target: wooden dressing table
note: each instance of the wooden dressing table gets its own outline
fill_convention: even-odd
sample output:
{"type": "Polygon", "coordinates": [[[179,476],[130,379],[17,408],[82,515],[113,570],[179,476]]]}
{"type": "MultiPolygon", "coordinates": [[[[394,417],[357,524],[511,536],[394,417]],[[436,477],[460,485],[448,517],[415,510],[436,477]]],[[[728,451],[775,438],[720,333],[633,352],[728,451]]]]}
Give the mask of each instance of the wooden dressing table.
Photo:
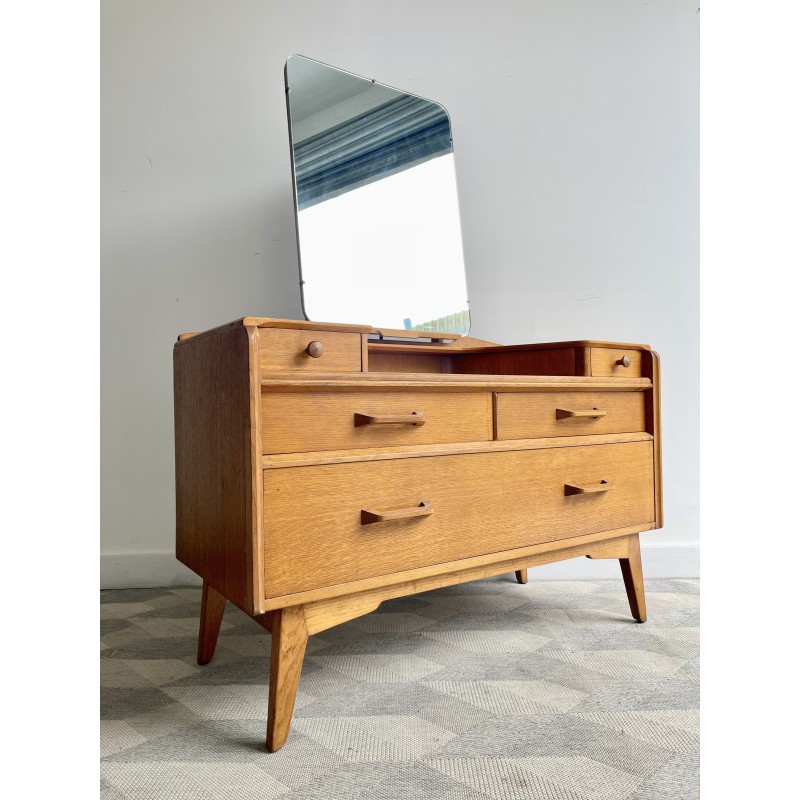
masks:
{"type": "Polygon", "coordinates": [[[181,336],[174,349],[177,522],[176,557],[204,579],[198,657],[204,665],[213,655],[226,601],[231,601],[272,633],[267,746],[273,752],[286,742],[308,636],[374,610],[384,600],[512,571],[525,584],[528,567],[574,557],[619,559],[633,617],[643,623],[646,615],[638,533],[662,526],[659,384],[659,358],[648,346],[589,341],[502,346],[466,337],[276,319],[247,318],[209,331],[181,336]]]}

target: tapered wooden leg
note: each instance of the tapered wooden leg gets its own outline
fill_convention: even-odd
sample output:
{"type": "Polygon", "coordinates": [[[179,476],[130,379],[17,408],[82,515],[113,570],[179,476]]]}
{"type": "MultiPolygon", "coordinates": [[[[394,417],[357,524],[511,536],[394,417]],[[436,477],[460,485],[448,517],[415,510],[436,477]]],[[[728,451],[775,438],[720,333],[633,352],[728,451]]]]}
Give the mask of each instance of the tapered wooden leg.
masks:
{"type": "Polygon", "coordinates": [[[197,662],[202,665],[209,663],[213,657],[226,604],[226,598],[206,582],[203,583],[197,662]]]}
{"type": "Polygon", "coordinates": [[[516,579],[519,584],[526,584],[528,580],[528,572],[527,568],[523,568],[515,571],[516,579]]]}
{"type": "Polygon", "coordinates": [[[308,630],[303,606],[294,606],[273,612],[270,622],[272,635],[269,689],[269,702],[266,743],[268,751],[274,752],[281,748],[288,737],[308,636],[308,630]]]}
{"type": "Polygon", "coordinates": [[[619,559],[620,565],[632,615],[638,622],[646,622],[647,617],[639,537],[638,534],[630,537],[628,553],[628,557],[619,559]]]}

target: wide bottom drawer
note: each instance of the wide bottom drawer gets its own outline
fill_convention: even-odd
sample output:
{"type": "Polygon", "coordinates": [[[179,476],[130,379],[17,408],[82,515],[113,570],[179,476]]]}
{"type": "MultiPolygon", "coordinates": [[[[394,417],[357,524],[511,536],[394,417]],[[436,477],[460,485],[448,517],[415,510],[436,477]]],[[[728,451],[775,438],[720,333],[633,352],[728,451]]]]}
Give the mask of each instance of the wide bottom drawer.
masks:
{"type": "Polygon", "coordinates": [[[535,450],[470,454],[271,469],[264,471],[265,573],[267,596],[273,597],[595,532],[651,523],[654,519],[654,486],[652,441],[535,450]]]}

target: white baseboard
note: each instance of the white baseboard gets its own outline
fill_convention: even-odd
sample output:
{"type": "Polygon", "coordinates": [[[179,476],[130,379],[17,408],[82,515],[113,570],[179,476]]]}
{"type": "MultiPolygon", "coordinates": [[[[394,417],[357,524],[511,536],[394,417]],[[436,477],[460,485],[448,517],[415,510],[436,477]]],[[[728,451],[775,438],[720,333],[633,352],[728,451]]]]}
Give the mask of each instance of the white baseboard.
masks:
{"type": "Polygon", "coordinates": [[[162,553],[114,554],[101,554],[100,573],[101,589],[144,588],[178,587],[183,586],[202,586],[202,579],[176,559],[174,553],[162,553]]]}
{"type": "MultiPolygon", "coordinates": [[[[173,553],[143,553],[101,555],[101,588],[105,589],[198,586],[202,583],[198,576],[176,560],[173,553]]],[[[700,556],[699,542],[681,544],[642,543],[643,572],[646,578],[699,578],[700,556]]],[[[619,578],[620,574],[616,560],[592,560],[584,558],[576,558],[536,567],[529,571],[529,580],[593,580],[619,578]]]]}

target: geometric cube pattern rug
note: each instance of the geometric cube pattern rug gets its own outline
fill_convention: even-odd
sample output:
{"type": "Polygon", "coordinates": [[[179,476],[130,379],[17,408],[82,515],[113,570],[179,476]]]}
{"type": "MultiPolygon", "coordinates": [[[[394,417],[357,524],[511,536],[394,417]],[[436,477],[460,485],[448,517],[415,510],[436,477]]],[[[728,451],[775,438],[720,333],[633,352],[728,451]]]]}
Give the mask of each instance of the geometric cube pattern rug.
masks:
{"type": "Polygon", "coordinates": [[[272,755],[264,750],[270,634],[228,603],[214,660],[202,668],[195,663],[201,591],[197,588],[118,590],[101,592],[101,797],[106,800],[507,800],[690,800],[699,796],[699,582],[694,580],[646,580],[647,624],[632,621],[622,581],[516,583],[512,574],[385,602],[377,611],[314,636],[309,640],[290,735],[284,748],[272,755]]]}

